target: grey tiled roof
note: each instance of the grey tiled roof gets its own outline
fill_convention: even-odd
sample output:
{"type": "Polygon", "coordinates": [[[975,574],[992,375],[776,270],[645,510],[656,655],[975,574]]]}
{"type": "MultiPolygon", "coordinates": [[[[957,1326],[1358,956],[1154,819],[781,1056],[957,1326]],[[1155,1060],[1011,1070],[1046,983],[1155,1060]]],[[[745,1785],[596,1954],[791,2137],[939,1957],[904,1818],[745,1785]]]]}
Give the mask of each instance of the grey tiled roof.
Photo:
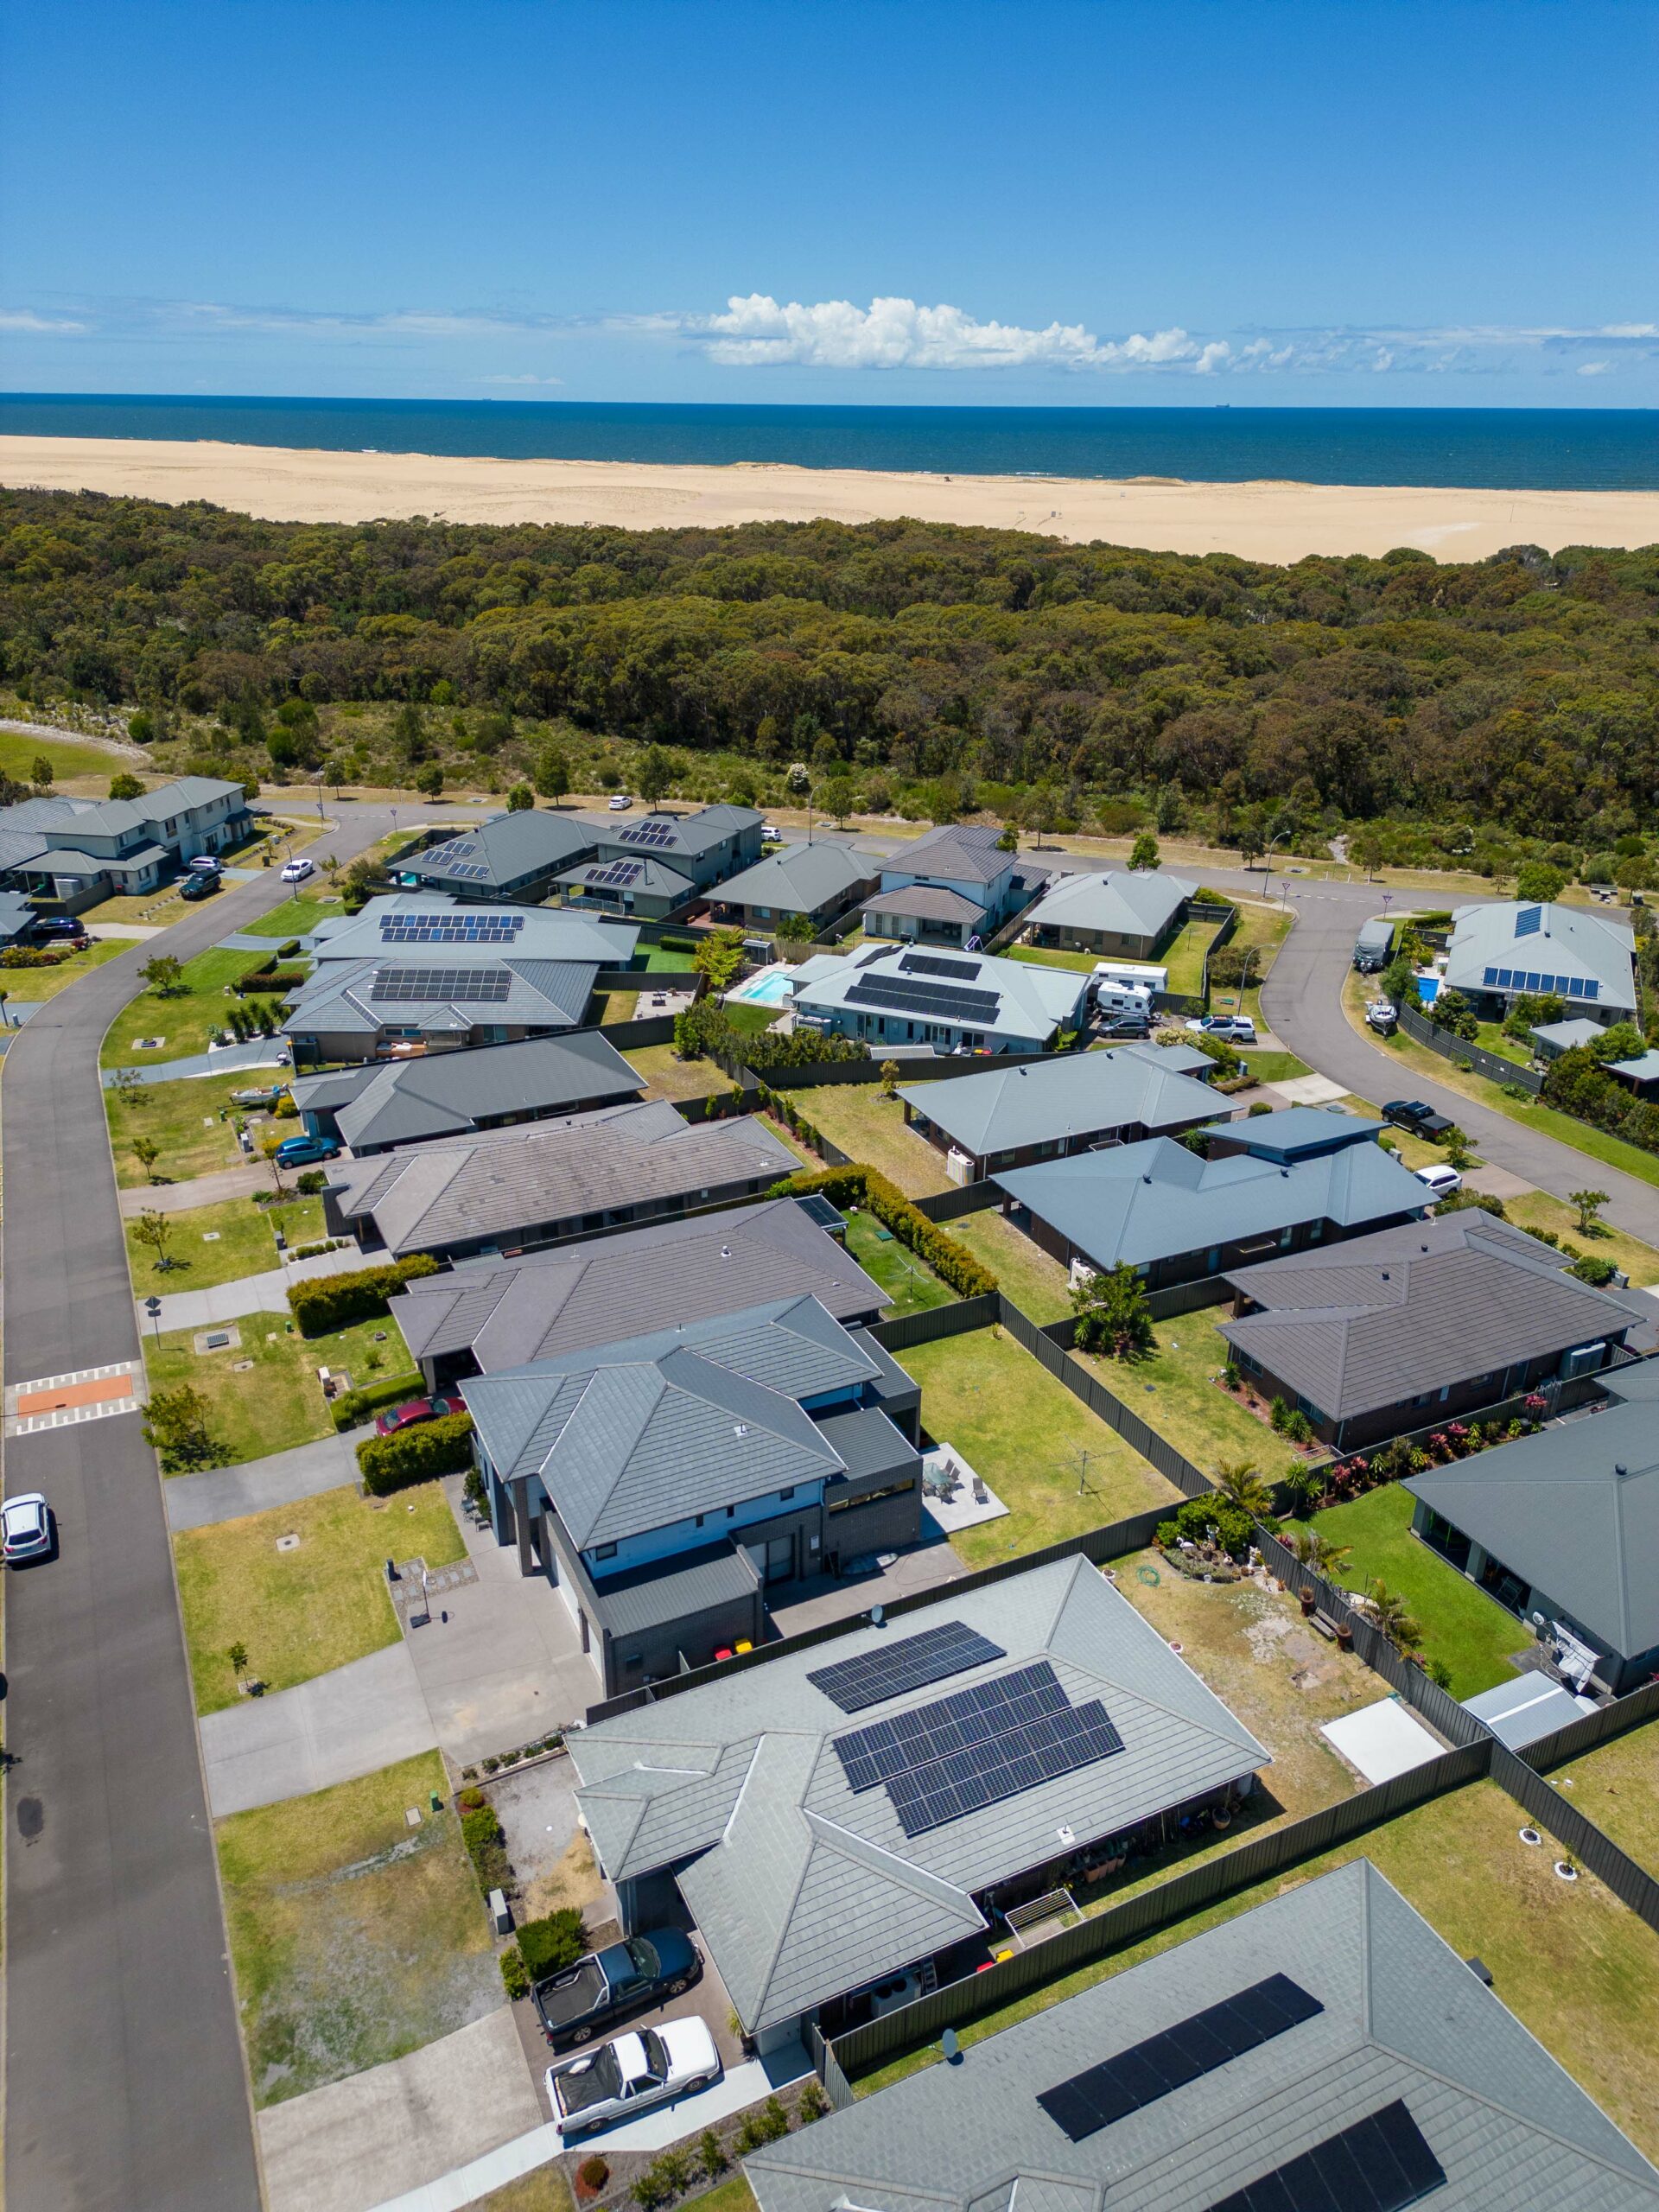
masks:
{"type": "Polygon", "coordinates": [[[294,999],[283,1034],[374,1035],[388,1027],[468,1031],[481,1024],[574,1028],[582,1020],[600,969],[591,962],[520,957],[504,946],[488,946],[471,954],[456,948],[403,948],[362,961],[327,960],[294,999]],[[383,979],[392,973],[416,968],[440,981],[430,996],[416,1000],[383,995],[383,979]],[[484,969],[504,971],[509,979],[504,996],[485,1001],[466,995],[465,978],[484,969]],[[440,979],[454,976],[457,996],[447,995],[440,979]]]}
{"type": "Polygon", "coordinates": [[[863,901],[864,914],[891,915],[976,925],[985,918],[986,908],[945,887],[918,884],[881,893],[863,901]]]}
{"type": "Polygon", "coordinates": [[[601,852],[619,857],[658,856],[671,864],[676,855],[692,859],[728,839],[760,826],[763,818],[755,810],[724,804],[714,804],[686,815],[658,811],[601,818],[595,839],[601,852]],[[655,825],[652,843],[643,845],[632,842],[627,834],[648,823],[655,825]]]}
{"type": "Polygon", "coordinates": [[[542,1113],[597,1098],[607,1103],[637,1097],[645,1084],[638,1071],[596,1031],[438,1053],[295,1081],[290,1086],[297,1105],[335,1109],[340,1137],[353,1149],[395,1145],[470,1130],[481,1122],[509,1114],[542,1113]]]}
{"type": "Polygon", "coordinates": [[[1198,887],[1192,881],[1152,870],[1109,871],[1060,876],[1027,917],[1030,925],[1156,938],[1171,925],[1183,904],[1196,894],[1198,887]]]}
{"type": "Polygon", "coordinates": [[[35,910],[21,893],[0,892],[0,942],[11,942],[31,928],[36,918],[35,910]]]}
{"type": "Polygon", "coordinates": [[[504,1237],[582,1216],[677,1196],[696,1204],[703,1192],[763,1178],[779,1181],[799,1168],[798,1157],[752,1117],[689,1124],[664,1101],[613,1108],[538,1124],[429,1141],[331,1171],[330,1186],[345,1218],[372,1215],[383,1241],[394,1255],[483,1237],[504,1237]]]}
{"type": "MultiPolygon", "coordinates": [[[[1627,925],[1586,909],[1550,903],[1507,902],[1455,909],[1445,980],[1449,987],[1474,991],[1499,988],[1487,982],[1487,969],[1535,975],[1540,982],[1506,987],[1550,991],[1559,988],[1556,978],[1590,978],[1598,985],[1589,1001],[1620,1012],[1636,1005],[1632,963],[1633,936],[1627,925]]],[[[1568,1005],[1585,1003],[1573,993],[1568,1005]]]]}
{"type": "Polygon", "coordinates": [[[866,1628],[592,1726],[570,1739],[582,1813],[612,1879],[666,1867],[696,1851],[702,1854],[677,1877],[747,2028],[764,2028],[904,1965],[981,1923],[969,1896],[1052,1859],[1062,1824],[1086,1844],[1266,1765],[1269,1756],[1148,1624],[1087,1561],[1071,1560],[1033,1567],[989,1586],[944,1597],[880,1629],[866,1628]],[[884,1790],[852,1791],[831,1742],[835,1736],[1046,1656],[1075,1703],[1100,1698],[1124,1739],[1124,1751],[915,1837],[906,1837],[884,1790]],[[996,1643],[1007,1657],[849,1717],[808,1676],[827,1663],[875,1649],[948,1620],[961,1621],[996,1643]]]}
{"type": "Polygon", "coordinates": [[[625,886],[608,880],[618,863],[611,859],[585,861],[560,874],[554,880],[563,893],[608,888],[637,899],[642,896],[667,900],[677,905],[689,898],[697,888],[691,879],[645,853],[632,857],[626,865],[633,872],[625,886]]]}
{"type": "Polygon", "coordinates": [[[10,826],[11,819],[21,809],[0,810],[0,873],[26,868],[40,868],[42,858],[50,849],[46,838],[37,831],[21,826],[10,826]]]}
{"type": "Polygon", "coordinates": [[[1241,1122],[1217,1122],[1208,1134],[1224,1135],[1264,1157],[1293,1159],[1304,1151],[1313,1152],[1339,1145],[1374,1141],[1389,1126],[1381,1120],[1366,1118],[1324,1107],[1292,1106],[1251,1116],[1241,1122]]]}
{"type": "Polygon", "coordinates": [[[942,978],[930,963],[941,956],[921,946],[882,944],[865,946],[847,958],[816,960],[798,970],[791,995],[797,1007],[862,1010],[904,1020],[907,1010],[853,996],[861,982],[906,984],[931,996],[934,1012],[915,1011],[915,1020],[941,1021],[988,1035],[1024,1039],[1041,1039],[1074,1018],[1090,979],[1080,972],[951,950],[944,955],[954,967],[970,969],[973,974],[942,978]],[[946,1010],[953,993],[991,994],[995,1007],[988,1015],[946,1010]]]}
{"type": "Polygon", "coordinates": [[[1039,1217],[1057,1226],[1096,1266],[1138,1265],[1249,1237],[1272,1236],[1285,1227],[1326,1218],[1347,1228],[1427,1211],[1430,1194],[1394,1157],[1375,1143],[1357,1145],[1321,1158],[1282,1166],[1242,1154],[1205,1161],[1171,1138],[1157,1137],[1138,1143],[995,1173],[991,1179],[1039,1217]]]}
{"type": "Polygon", "coordinates": [[[659,1562],[649,1565],[631,1574],[607,1580],[598,1592],[604,1624],[618,1638],[684,1620],[700,1612],[751,1596],[760,1582],[758,1573],[741,1546],[726,1540],[702,1551],[677,1555],[671,1571],[664,1572],[659,1562]]]}
{"type": "Polygon", "coordinates": [[[1176,1068],[1170,1053],[1154,1046],[1130,1045],[1100,1052],[1065,1054],[1039,1064],[982,1072],[900,1089],[899,1096],[975,1157],[1074,1135],[1138,1124],[1153,1128],[1189,1127],[1216,1113],[1215,1092],[1176,1068]]]}
{"type": "Polygon", "coordinates": [[[594,850],[596,840],[593,827],[579,819],[545,810],[526,809],[499,814],[467,827],[451,837],[397,863],[397,874],[414,874],[435,883],[456,886],[461,895],[510,887],[532,876],[568,868],[594,850]]]}
{"type": "Polygon", "coordinates": [[[1014,855],[999,849],[1000,830],[982,824],[943,825],[887,857],[883,869],[884,881],[890,874],[991,884],[1014,864],[1014,855]]]}
{"type": "Polygon", "coordinates": [[[766,906],[777,913],[810,912],[831,900],[851,893],[859,885],[874,880],[880,864],[878,859],[839,844],[822,840],[786,847],[721,884],[716,894],[721,903],[766,906]]]}
{"type": "Polygon", "coordinates": [[[1632,1293],[1596,1289],[1567,1273],[1567,1256],[1486,1213],[1470,1209],[1229,1273],[1224,1280],[1266,1310],[1221,1324],[1222,1336],[1334,1420],[1397,1405],[1416,1395],[1488,1374],[1497,1382],[1504,1368],[1623,1332],[1653,1317],[1653,1301],[1632,1293]]]}
{"type": "Polygon", "coordinates": [[[1424,2201],[1440,2212],[1510,2212],[1535,2204],[1577,2212],[1655,2212],[1659,2175],[1500,2000],[1369,1861],[1362,1859],[1261,1904],[971,2045],[956,2065],[935,2064],[745,2158],[760,2212],[830,2212],[836,2204],[898,2212],[1201,2212],[1402,2099],[1446,2176],[1424,2201]],[[1037,2101],[1042,2093],[1275,1974],[1287,1975],[1321,2006],[1318,2014],[1073,2143],[1037,2101]]]}

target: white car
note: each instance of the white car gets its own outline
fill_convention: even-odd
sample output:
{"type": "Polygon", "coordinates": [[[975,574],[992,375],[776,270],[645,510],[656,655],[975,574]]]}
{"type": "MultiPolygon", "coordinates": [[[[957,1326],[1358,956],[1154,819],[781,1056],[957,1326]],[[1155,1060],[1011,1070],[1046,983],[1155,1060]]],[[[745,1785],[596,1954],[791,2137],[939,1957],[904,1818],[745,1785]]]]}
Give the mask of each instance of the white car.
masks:
{"type": "Polygon", "coordinates": [[[314,864],[308,858],[299,856],[289,861],[281,870],[281,880],[286,883],[297,883],[304,880],[315,873],[314,864]]]}
{"type": "Polygon", "coordinates": [[[549,2067],[544,2079],[557,2131],[566,2140],[709,2087],[722,2077],[723,2067],[709,2027],[701,2018],[690,2017],[622,2036],[575,2058],[549,2067]]]}
{"type": "Polygon", "coordinates": [[[1449,1198],[1462,1188],[1463,1176],[1450,1166],[1443,1163],[1432,1163],[1414,1171],[1414,1174],[1438,1199],[1449,1198]]]}
{"type": "Polygon", "coordinates": [[[620,791],[611,795],[607,802],[607,810],[615,812],[628,810],[632,805],[632,799],[630,795],[620,791]]]}
{"type": "Polygon", "coordinates": [[[1185,1028],[1189,1033],[1207,1034],[1226,1043],[1254,1045],[1257,1039],[1254,1019],[1247,1015],[1209,1015],[1186,1020],[1185,1028]]]}
{"type": "Polygon", "coordinates": [[[4,1560],[11,1564],[46,1555],[52,1550],[52,1515],[46,1497],[41,1493],[24,1493],[5,1499],[0,1509],[0,1531],[3,1535],[4,1560]]]}

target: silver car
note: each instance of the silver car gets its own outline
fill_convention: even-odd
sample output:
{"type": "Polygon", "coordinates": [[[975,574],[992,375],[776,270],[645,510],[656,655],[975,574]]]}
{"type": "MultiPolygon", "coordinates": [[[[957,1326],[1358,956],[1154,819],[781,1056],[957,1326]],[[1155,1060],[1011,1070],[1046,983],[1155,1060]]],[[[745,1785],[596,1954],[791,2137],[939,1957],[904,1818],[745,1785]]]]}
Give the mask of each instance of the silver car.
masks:
{"type": "Polygon", "coordinates": [[[46,1497],[41,1493],[24,1493],[5,1499],[0,1509],[0,1538],[3,1541],[4,1559],[8,1564],[17,1564],[49,1554],[53,1547],[53,1516],[46,1497]]]}

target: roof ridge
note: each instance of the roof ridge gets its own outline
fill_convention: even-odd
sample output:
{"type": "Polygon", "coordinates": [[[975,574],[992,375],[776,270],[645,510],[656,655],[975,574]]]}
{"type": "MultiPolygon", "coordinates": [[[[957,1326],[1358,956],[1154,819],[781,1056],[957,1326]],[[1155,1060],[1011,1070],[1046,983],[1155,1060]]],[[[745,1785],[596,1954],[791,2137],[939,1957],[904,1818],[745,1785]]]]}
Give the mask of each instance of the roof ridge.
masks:
{"type": "Polygon", "coordinates": [[[963,1906],[976,1928],[988,1925],[968,1891],[913,1862],[872,1839],[861,1835],[803,1802],[798,1808],[810,1831],[828,1848],[853,1863],[910,1890],[913,1893],[950,1910],[963,1906]]]}

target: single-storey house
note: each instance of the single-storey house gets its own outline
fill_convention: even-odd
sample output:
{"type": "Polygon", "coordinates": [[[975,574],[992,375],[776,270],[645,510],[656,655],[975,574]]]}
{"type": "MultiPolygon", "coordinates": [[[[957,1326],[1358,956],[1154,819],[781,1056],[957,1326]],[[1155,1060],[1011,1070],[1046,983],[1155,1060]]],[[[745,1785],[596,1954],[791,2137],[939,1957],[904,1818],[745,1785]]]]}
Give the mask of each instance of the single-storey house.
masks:
{"type": "Polygon", "coordinates": [[[1432,1201],[1424,1185],[1378,1144],[1360,1144],[1290,1166],[1243,1155],[1205,1160],[1167,1136],[994,1174],[1004,1195],[1004,1212],[1046,1250],[1073,1270],[1105,1270],[1127,1262],[1153,1290],[1212,1277],[1249,1262],[1420,1218],[1432,1201]]]}
{"type": "Polygon", "coordinates": [[[997,1171],[1109,1145],[1133,1143],[1155,1135],[1174,1135],[1213,1122],[1217,1100],[1208,1085],[1178,1070],[1171,1052],[1148,1045],[1134,1044],[1101,1051],[1060,1054],[1051,1059],[900,1088],[906,1123],[944,1155],[953,1180],[976,1182],[997,1171]]]}
{"type": "Polygon", "coordinates": [[[1559,1655],[1561,1673],[1578,1688],[1592,1678],[1614,1695],[1624,1694],[1659,1670],[1659,1361],[1647,1360],[1604,1375],[1609,1402],[1600,1410],[1408,1478],[1404,1485],[1414,1497],[1413,1531],[1505,1608],[1532,1625],[1559,1655]]]}
{"type": "Polygon", "coordinates": [[[874,892],[880,861],[840,843],[821,840],[784,847],[721,885],[713,907],[716,920],[770,933],[787,922],[804,922],[806,935],[816,937],[874,892]]]}
{"type": "Polygon", "coordinates": [[[1506,902],[1455,909],[1443,986],[1469,995],[1481,1018],[1502,1020],[1519,996],[1548,994],[1567,1000],[1573,1009],[1603,1023],[1617,1022],[1637,1009],[1633,933],[1628,926],[1595,911],[1549,902],[1506,902]]]}
{"type": "Polygon", "coordinates": [[[796,1026],[867,1040],[874,1049],[883,1045],[931,1047],[937,1052],[1038,1052],[1055,1044],[1060,1033],[1081,1027],[1090,978],[1084,973],[974,954],[936,954],[905,945],[864,946],[851,955],[820,954],[791,971],[791,988],[796,1026]]]}
{"type": "Polygon", "coordinates": [[[924,944],[969,945],[972,940],[987,938],[1027,905],[1048,879],[1046,871],[1001,848],[1001,832],[982,824],[942,825],[880,863],[879,893],[865,901],[862,916],[867,934],[924,944]]]}
{"type": "Polygon", "coordinates": [[[599,865],[643,860],[657,861],[703,892],[760,860],[763,817],[752,808],[717,803],[683,815],[657,810],[640,817],[598,817],[594,827],[594,860],[599,865]]]}
{"type": "Polygon", "coordinates": [[[1279,1165],[1294,1164],[1343,1150],[1354,1144],[1374,1143],[1389,1125],[1379,1120],[1356,1116],[1341,1108],[1291,1107],[1237,1119],[1216,1122],[1205,1133],[1211,1159],[1243,1153],[1279,1165]]]}
{"type": "Polygon", "coordinates": [[[21,893],[0,890],[0,944],[8,948],[28,942],[38,918],[35,910],[21,893]]]}
{"type": "Polygon", "coordinates": [[[999,1913],[1054,1887],[1122,1866],[1129,1849],[1157,1840],[1191,1808],[1236,1808],[1270,1756],[1152,1626],[1089,1561],[1077,1557],[1037,1566],[741,1669],[590,1724],[568,1738],[581,1817],[627,1930],[650,1926],[679,1898],[690,1914],[743,2028],[764,2054],[800,2037],[809,2021],[830,2036],[871,2017],[877,1984],[920,1993],[972,1972],[1003,1943],[999,1913]]]}
{"type": "Polygon", "coordinates": [[[242,782],[193,775],[163,783],[132,799],[99,801],[60,795],[34,797],[0,810],[0,887],[79,911],[111,895],[141,895],[157,889],[182,865],[198,855],[219,854],[245,839],[253,823],[242,782]]]}
{"type": "Polygon", "coordinates": [[[753,1117],[689,1123],[665,1101],[648,1101],[556,1121],[409,1145],[388,1154],[331,1166],[324,1206],[329,1236],[354,1235],[365,1250],[385,1250],[391,1258],[423,1250],[452,1259],[498,1256],[599,1235],[663,1217],[709,1211],[760,1195],[798,1169],[798,1158],[753,1117]]]}
{"type": "Polygon", "coordinates": [[[1103,1980],[876,2092],[746,2155],[743,2167],[760,2212],[1513,2212],[1524,2206],[1656,2212],[1659,2174],[1488,1984],[1367,1859],[1361,1858],[1298,1885],[1103,1980]]]}
{"type": "Polygon", "coordinates": [[[543,1575],[568,1606],[594,1667],[597,1695],[604,1700],[766,1638],[766,1589],[834,1571],[839,1560],[914,1542],[922,1525],[918,1387],[869,1337],[847,1332],[809,1295],[799,1295],[461,1381],[459,1388],[475,1423],[474,1452],[498,1541],[516,1544],[522,1573],[543,1575]]]}
{"type": "Polygon", "coordinates": [[[693,880],[654,857],[639,855],[626,860],[588,860],[558,874],[554,885],[567,909],[582,909],[658,922],[677,916],[694,904],[699,893],[693,880]]]}
{"type": "Polygon", "coordinates": [[[359,1158],[426,1139],[579,1114],[639,1099],[645,1081],[598,1030],[432,1054],[396,1062],[356,1064],[334,1071],[296,1078],[289,1087],[308,1134],[339,1139],[359,1158]]]}
{"type": "Polygon", "coordinates": [[[1033,944],[1150,962],[1173,939],[1185,922],[1199,887],[1193,882],[1155,870],[1109,870],[1058,876],[1031,912],[1027,939],[1033,944]]]}
{"type": "Polygon", "coordinates": [[[1235,1360],[1261,1393],[1301,1409],[1322,1440],[1341,1452],[1461,1416],[1606,1367],[1631,1331],[1653,1319],[1653,1301],[1631,1292],[1597,1289],[1568,1273],[1567,1256],[1508,1223],[1472,1208],[1225,1273],[1235,1296],[1234,1318],[1220,1324],[1235,1360]]]}
{"type": "Polygon", "coordinates": [[[441,1389],[464,1375],[496,1372],[615,1341],[660,1319],[698,1320],[791,1296],[810,1294],[845,1328],[862,1328],[880,1319],[888,1296],[806,1211],[811,1201],[782,1198],[667,1221],[510,1260],[477,1260],[412,1281],[390,1309],[430,1389],[441,1389]]]}
{"type": "Polygon", "coordinates": [[[597,842],[594,825],[581,817],[531,808],[494,815],[398,861],[396,879],[405,887],[449,895],[461,905],[503,902],[537,906],[548,898],[560,873],[593,857],[597,842]]]}

